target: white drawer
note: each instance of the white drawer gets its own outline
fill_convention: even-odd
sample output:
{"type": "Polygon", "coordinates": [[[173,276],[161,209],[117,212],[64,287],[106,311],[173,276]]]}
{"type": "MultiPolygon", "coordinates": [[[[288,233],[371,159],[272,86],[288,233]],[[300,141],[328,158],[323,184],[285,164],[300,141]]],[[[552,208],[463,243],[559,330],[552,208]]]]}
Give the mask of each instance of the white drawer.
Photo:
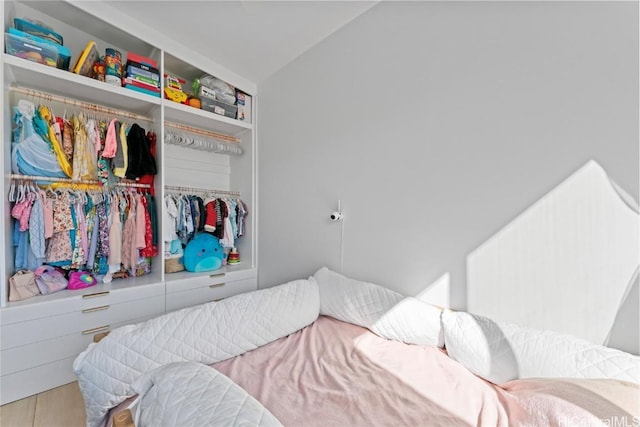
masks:
{"type": "MultiPolygon", "coordinates": [[[[43,296],[38,296],[22,301],[10,303],[0,311],[1,324],[5,325],[74,312],[97,306],[109,305],[162,295],[166,290],[163,282],[156,282],[141,286],[134,286],[131,282],[115,281],[108,285],[101,285],[81,290],[70,291],[66,290],[43,296]],[[127,282],[130,287],[125,287],[127,282]]],[[[140,278],[126,280],[142,280],[140,278]]]]}
{"type": "Polygon", "coordinates": [[[225,273],[218,273],[212,272],[211,274],[199,275],[185,279],[167,282],[166,289],[167,294],[171,293],[187,291],[193,289],[208,287],[212,285],[224,285],[229,279],[225,273]]]}
{"type": "Polygon", "coordinates": [[[93,333],[100,328],[106,329],[109,325],[156,314],[160,314],[164,312],[165,297],[163,295],[112,305],[95,305],[84,310],[28,321],[1,326],[1,351],[11,348],[67,335],[78,332],[93,333]]]}
{"type": "Polygon", "coordinates": [[[229,267],[223,267],[223,269],[214,271],[207,273],[197,273],[183,272],[167,275],[166,290],[167,294],[175,293],[222,283],[227,283],[252,278],[257,281],[257,274],[256,269],[248,269],[233,271],[229,270],[229,267]]]}
{"type": "Polygon", "coordinates": [[[66,358],[75,357],[86,348],[89,344],[93,342],[93,335],[84,335],[77,333],[76,334],[68,335],[50,340],[36,342],[36,343],[11,348],[0,352],[1,358],[0,362],[3,382],[5,376],[22,370],[31,368],[50,363],[66,358]]]}
{"type": "Polygon", "coordinates": [[[257,278],[250,278],[231,282],[214,283],[208,286],[201,286],[197,288],[179,292],[167,293],[166,302],[166,311],[168,312],[187,307],[222,299],[238,294],[253,291],[257,289],[257,278]]]}
{"type": "Polygon", "coordinates": [[[2,376],[0,384],[0,404],[4,404],[30,396],[40,392],[66,384],[78,380],[73,372],[72,367],[75,357],[71,357],[48,364],[39,366],[35,368],[17,372],[13,374],[2,376]]]}
{"type": "MultiPolygon", "coordinates": [[[[0,353],[0,371],[3,376],[49,363],[69,357],[77,357],[78,354],[86,349],[88,345],[92,343],[95,334],[84,334],[76,332],[76,333],[52,339],[16,347],[5,350],[0,353]]],[[[111,324],[109,327],[98,332],[106,332],[128,324],[139,323],[156,316],[154,315],[123,322],[111,324]]]]}

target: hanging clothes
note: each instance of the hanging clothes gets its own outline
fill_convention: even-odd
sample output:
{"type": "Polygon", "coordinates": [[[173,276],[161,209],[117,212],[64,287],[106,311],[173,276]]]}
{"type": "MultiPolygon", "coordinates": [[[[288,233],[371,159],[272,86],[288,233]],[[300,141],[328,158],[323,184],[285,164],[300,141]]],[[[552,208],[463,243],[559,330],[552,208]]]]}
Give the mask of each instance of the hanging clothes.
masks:
{"type": "Polygon", "coordinates": [[[66,158],[68,162],[72,162],[73,158],[74,147],[74,143],[73,124],[69,120],[63,119],[62,136],[62,148],[66,158]]]}
{"type": "Polygon", "coordinates": [[[18,106],[14,107],[14,114],[13,119],[16,126],[13,133],[12,154],[12,172],[20,174],[53,177],[65,177],[69,176],[63,171],[51,146],[35,129],[34,122],[36,114],[34,104],[25,100],[20,100],[18,106]]]}
{"type": "Polygon", "coordinates": [[[126,219],[122,234],[122,249],[121,258],[123,267],[128,270],[137,264],[138,252],[136,245],[136,209],[135,204],[129,204],[126,215],[126,219]]]}
{"type": "Polygon", "coordinates": [[[165,256],[169,256],[171,252],[171,242],[179,239],[183,247],[192,239],[196,232],[208,232],[218,238],[220,245],[226,248],[234,248],[238,239],[244,235],[245,229],[245,221],[248,211],[244,202],[238,198],[216,198],[209,196],[204,198],[194,195],[183,194],[176,196],[169,194],[165,196],[165,208],[163,212],[165,216],[164,225],[165,256]]]}
{"type": "Polygon", "coordinates": [[[62,148],[62,144],[57,137],[54,126],[54,120],[51,111],[45,106],[40,106],[38,110],[38,114],[34,119],[35,124],[40,124],[40,126],[36,126],[36,129],[41,128],[43,132],[42,136],[49,142],[55,154],[61,168],[68,177],[72,177],[72,167],[67,158],[62,148]]]}
{"type": "Polygon", "coordinates": [[[116,155],[113,160],[113,171],[114,175],[120,178],[124,178],[126,174],[127,166],[128,168],[128,157],[127,126],[125,123],[121,123],[116,122],[116,138],[118,145],[116,155]]]}
{"type": "Polygon", "coordinates": [[[129,179],[138,179],[145,175],[155,175],[157,172],[155,159],[151,152],[151,143],[146,134],[145,130],[138,125],[134,123],[129,130],[126,138],[127,142],[128,153],[126,165],[127,164],[125,176],[129,179]]]}
{"type": "MultiPolygon", "coordinates": [[[[85,119],[83,115],[77,115],[73,117],[74,137],[73,175],[73,180],[93,180],[97,179],[97,159],[95,151],[95,140],[90,140],[89,135],[87,131],[87,127],[95,126],[95,123],[85,123],[85,119]]],[[[92,129],[91,134],[95,139],[95,133],[92,129]]]]}

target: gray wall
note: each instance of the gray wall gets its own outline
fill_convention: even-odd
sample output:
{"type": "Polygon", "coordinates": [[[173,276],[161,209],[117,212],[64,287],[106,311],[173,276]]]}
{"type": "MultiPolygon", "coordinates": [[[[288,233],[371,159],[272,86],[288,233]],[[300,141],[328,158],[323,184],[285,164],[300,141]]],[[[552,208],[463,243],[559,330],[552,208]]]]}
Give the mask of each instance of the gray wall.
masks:
{"type": "Polygon", "coordinates": [[[259,86],[259,287],[267,287],[309,275],[323,264],[344,274],[384,285],[408,295],[416,295],[445,273],[450,273],[452,307],[465,308],[465,262],[467,254],[590,159],[597,160],[625,190],[638,199],[639,166],[638,128],[638,2],[492,2],[382,2],[305,53],[259,86]],[[342,262],[340,254],[342,226],[328,220],[339,198],[345,213],[342,262]]]}

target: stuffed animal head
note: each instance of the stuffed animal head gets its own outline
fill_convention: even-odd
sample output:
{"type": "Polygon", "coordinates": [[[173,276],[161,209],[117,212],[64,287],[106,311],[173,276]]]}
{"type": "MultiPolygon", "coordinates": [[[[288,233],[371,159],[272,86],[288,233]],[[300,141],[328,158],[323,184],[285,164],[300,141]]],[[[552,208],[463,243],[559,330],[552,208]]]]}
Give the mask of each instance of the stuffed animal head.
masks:
{"type": "Polygon", "coordinates": [[[193,238],[186,246],[184,253],[184,266],[187,271],[196,272],[210,271],[218,269],[222,266],[225,255],[225,251],[219,243],[218,239],[210,234],[206,233],[200,233],[193,238]]]}

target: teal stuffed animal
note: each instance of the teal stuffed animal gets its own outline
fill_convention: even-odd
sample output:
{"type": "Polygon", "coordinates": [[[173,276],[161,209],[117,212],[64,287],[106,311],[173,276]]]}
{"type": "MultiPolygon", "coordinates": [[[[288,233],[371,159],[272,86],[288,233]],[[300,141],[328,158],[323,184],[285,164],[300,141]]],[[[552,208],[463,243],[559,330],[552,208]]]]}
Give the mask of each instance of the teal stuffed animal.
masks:
{"type": "Polygon", "coordinates": [[[225,258],[225,251],[219,243],[218,239],[210,234],[206,233],[199,233],[186,245],[184,252],[184,266],[187,271],[194,272],[201,272],[219,269],[222,265],[225,258]]]}

